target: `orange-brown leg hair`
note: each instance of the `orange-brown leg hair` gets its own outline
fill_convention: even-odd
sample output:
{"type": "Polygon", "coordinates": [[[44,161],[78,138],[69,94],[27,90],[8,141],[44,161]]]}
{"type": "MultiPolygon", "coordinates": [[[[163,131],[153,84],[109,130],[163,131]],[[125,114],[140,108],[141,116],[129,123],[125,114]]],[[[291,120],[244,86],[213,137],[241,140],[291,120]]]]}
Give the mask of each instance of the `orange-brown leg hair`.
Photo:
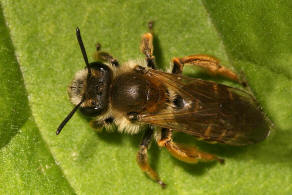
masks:
{"type": "Polygon", "coordinates": [[[182,161],[189,163],[196,163],[199,161],[211,161],[216,160],[220,162],[220,163],[224,163],[224,159],[218,158],[217,156],[200,151],[197,148],[175,143],[172,139],[172,131],[168,129],[162,127],[161,132],[161,138],[158,142],[159,147],[164,147],[176,158],[182,161]]]}
{"type": "Polygon", "coordinates": [[[153,49],[154,51],[153,42],[153,23],[151,20],[148,24],[149,32],[142,35],[141,43],[140,48],[142,53],[146,56],[147,66],[151,68],[155,69],[155,59],[153,55],[153,49]]]}
{"type": "Polygon", "coordinates": [[[107,62],[111,64],[113,66],[119,67],[118,66],[120,65],[118,61],[119,60],[116,60],[113,56],[106,52],[101,51],[101,44],[99,43],[97,43],[96,47],[96,51],[94,55],[95,60],[98,61],[107,62]]]}
{"type": "Polygon", "coordinates": [[[139,166],[142,170],[144,172],[153,180],[160,184],[163,189],[166,185],[166,184],[161,181],[158,175],[150,166],[148,162],[148,158],[147,151],[150,144],[153,138],[153,131],[152,127],[149,127],[145,132],[145,133],[141,142],[139,151],[137,155],[137,162],[139,166]]]}
{"type": "Polygon", "coordinates": [[[177,74],[178,74],[182,73],[184,65],[187,64],[191,64],[205,69],[212,75],[218,75],[232,80],[241,83],[245,87],[246,83],[241,81],[236,73],[235,73],[229,69],[223,66],[221,66],[219,60],[213,57],[206,55],[189,55],[191,56],[187,56],[180,58],[173,58],[172,63],[173,61],[173,66],[172,73],[177,74]]]}

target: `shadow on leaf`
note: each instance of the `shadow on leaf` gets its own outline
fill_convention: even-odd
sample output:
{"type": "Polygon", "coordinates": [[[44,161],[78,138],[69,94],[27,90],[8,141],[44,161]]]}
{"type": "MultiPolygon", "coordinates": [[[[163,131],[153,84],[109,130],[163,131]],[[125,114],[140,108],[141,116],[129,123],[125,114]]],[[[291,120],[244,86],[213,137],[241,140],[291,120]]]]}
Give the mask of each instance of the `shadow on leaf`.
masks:
{"type": "Polygon", "coordinates": [[[0,42],[0,63],[1,71],[0,69],[1,81],[1,110],[2,114],[0,120],[0,148],[6,146],[19,130],[28,119],[31,113],[28,103],[28,97],[27,93],[25,89],[23,78],[14,52],[15,50],[11,41],[9,31],[5,23],[4,17],[3,15],[2,8],[0,5],[0,35],[1,33],[0,42]]]}

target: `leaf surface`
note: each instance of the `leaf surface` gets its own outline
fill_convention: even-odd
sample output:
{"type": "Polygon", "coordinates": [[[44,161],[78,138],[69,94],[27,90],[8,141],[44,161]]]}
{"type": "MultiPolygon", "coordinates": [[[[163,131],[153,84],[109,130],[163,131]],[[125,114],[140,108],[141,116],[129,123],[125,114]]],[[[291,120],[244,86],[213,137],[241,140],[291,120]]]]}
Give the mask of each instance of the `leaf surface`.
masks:
{"type": "MultiPolygon", "coordinates": [[[[92,0],[82,1],[42,1],[38,0],[26,1],[15,1],[1,0],[3,14],[0,19],[1,40],[0,51],[0,70],[1,74],[0,103],[2,110],[0,121],[1,148],[0,153],[0,171],[1,193],[21,194],[72,194],[155,194],[292,194],[292,81],[292,41],[291,2],[287,1],[222,1],[173,1],[96,1],[92,0]],[[153,144],[149,154],[152,166],[158,171],[162,179],[168,184],[167,189],[163,190],[143,174],[136,164],[135,158],[141,135],[123,135],[115,132],[109,133],[104,132],[98,133],[91,129],[86,118],[77,113],[66,126],[59,136],[54,135],[56,128],[72,108],[67,96],[67,87],[76,72],[85,66],[75,35],[75,27],[80,28],[89,58],[94,51],[96,42],[101,42],[103,50],[109,52],[121,62],[144,57],[139,51],[140,36],[147,31],[147,22],[151,20],[155,21],[155,55],[160,68],[168,70],[171,58],[200,53],[215,56],[225,65],[244,75],[250,86],[253,93],[274,125],[272,134],[265,142],[242,148],[213,145],[197,142],[191,138],[183,136],[176,138],[180,141],[197,143],[200,148],[225,158],[225,166],[214,163],[200,163],[196,165],[189,165],[175,160],[164,150],[153,144]]],[[[187,67],[185,74],[194,76],[193,69],[187,67]]]]}

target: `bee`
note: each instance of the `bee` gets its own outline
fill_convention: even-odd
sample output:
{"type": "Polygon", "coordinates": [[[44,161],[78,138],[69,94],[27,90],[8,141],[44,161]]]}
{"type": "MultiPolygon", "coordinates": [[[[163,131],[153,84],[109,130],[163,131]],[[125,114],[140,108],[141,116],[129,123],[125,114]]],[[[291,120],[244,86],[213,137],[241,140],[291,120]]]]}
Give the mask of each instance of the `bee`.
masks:
{"type": "Polygon", "coordinates": [[[144,134],[137,155],[137,162],[140,168],[153,180],[165,188],[165,184],[149,164],[147,152],[151,142],[155,140],[160,147],[166,148],[175,158],[188,163],[196,163],[200,161],[218,161],[223,164],[223,159],[216,156],[199,150],[195,147],[177,143],[173,141],[173,133],[181,132],[211,143],[218,143],[237,146],[242,146],[256,143],[265,139],[269,134],[269,126],[266,119],[254,97],[242,89],[233,88],[225,85],[205,80],[183,76],[182,72],[185,65],[191,65],[200,67],[215,75],[221,76],[244,85],[238,75],[231,70],[221,65],[219,60],[207,55],[193,55],[182,57],[176,57],[172,59],[173,66],[171,72],[164,72],[156,69],[155,59],[153,53],[153,22],[148,22],[149,32],[143,34],[140,49],[145,56],[145,60],[131,60],[122,65],[109,53],[101,51],[101,45],[97,45],[94,62],[89,63],[80,32],[79,28],[76,29],[76,35],[86,66],[85,68],[77,72],[68,90],[70,100],[75,106],[57,129],[56,134],[58,135],[69,120],[78,109],[85,115],[92,117],[91,126],[97,128],[108,127],[114,124],[118,127],[118,131],[133,134],[139,133],[144,128],[144,134]]]}

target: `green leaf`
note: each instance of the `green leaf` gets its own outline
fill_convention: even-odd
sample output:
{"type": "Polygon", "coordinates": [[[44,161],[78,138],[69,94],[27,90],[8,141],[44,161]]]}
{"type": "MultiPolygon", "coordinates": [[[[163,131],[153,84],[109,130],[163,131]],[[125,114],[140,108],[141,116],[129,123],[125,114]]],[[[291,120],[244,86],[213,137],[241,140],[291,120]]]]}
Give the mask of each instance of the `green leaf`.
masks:
{"type": "MultiPolygon", "coordinates": [[[[135,1],[51,1],[13,1],[1,0],[0,37],[0,103],[2,110],[0,117],[0,193],[5,194],[133,194],[228,194],[292,194],[292,188],[292,92],[292,37],[291,11],[292,5],[291,1],[251,1],[190,1],[186,0],[178,1],[139,0],[135,1]],[[54,135],[56,128],[72,108],[67,96],[66,90],[76,71],[85,66],[75,35],[75,29],[78,25],[81,30],[85,46],[88,54],[94,53],[96,42],[102,43],[103,50],[108,51],[121,62],[144,57],[139,51],[140,36],[147,31],[147,22],[151,20],[155,21],[156,49],[156,58],[160,68],[168,69],[171,57],[202,53],[217,56],[226,67],[232,67],[245,76],[255,96],[274,125],[272,134],[266,141],[249,147],[239,148],[195,142],[203,149],[226,159],[225,166],[214,163],[200,163],[196,165],[189,165],[174,159],[163,149],[159,149],[154,143],[150,151],[151,164],[159,173],[162,179],[168,184],[167,189],[163,190],[143,174],[136,164],[135,158],[141,135],[124,135],[114,132],[104,132],[98,133],[91,129],[87,119],[78,114],[73,117],[59,136],[54,135]]],[[[189,142],[190,137],[180,136],[179,140],[189,142]]],[[[188,68],[185,73],[193,76],[193,69],[188,68]]]]}
{"type": "Polygon", "coordinates": [[[13,46],[10,37],[7,27],[6,27],[1,8],[0,19],[0,72],[1,78],[0,103],[1,107],[0,128],[0,184],[1,182],[0,194],[48,194],[73,193],[74,191],[70,186],[68,182],[65,178],[61,170],[52,156],[47,145],[41,136],[39,129],[32,116],[28,101],[28,93],[26,92],[19,65],[16,59],[13,46]]]}

